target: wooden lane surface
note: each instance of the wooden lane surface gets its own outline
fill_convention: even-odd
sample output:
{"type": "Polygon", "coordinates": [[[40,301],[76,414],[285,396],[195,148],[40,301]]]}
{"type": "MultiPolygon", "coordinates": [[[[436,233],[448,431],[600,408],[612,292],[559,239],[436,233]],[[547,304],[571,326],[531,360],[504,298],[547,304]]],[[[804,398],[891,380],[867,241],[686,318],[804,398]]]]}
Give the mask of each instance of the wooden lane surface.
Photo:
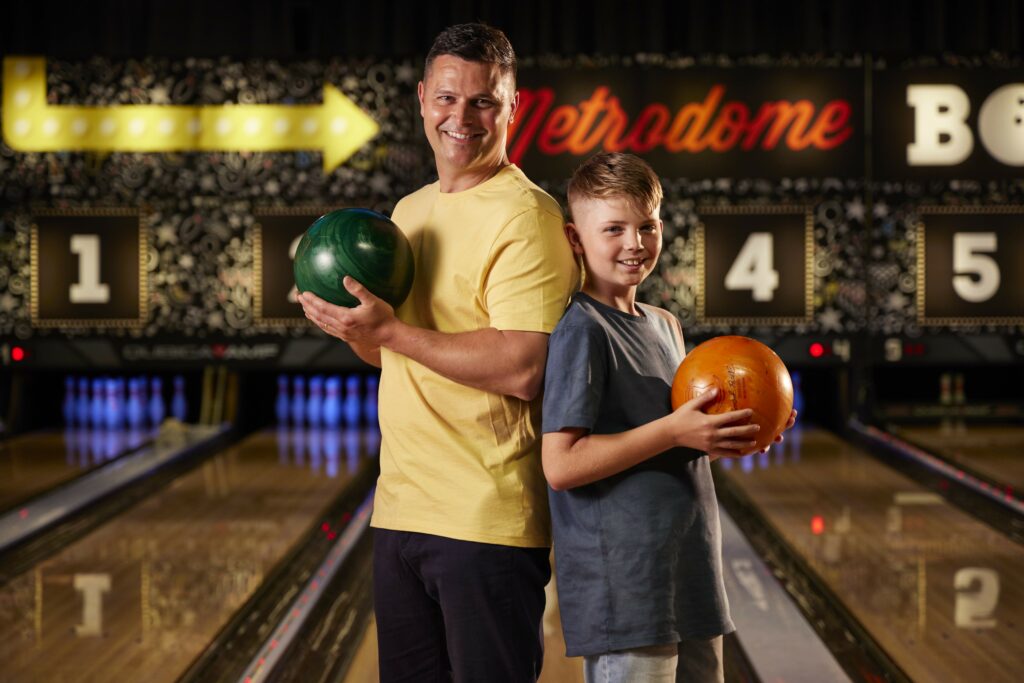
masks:
{"type": "MultiPolygon", "coordinates": [[[[582,658],[569,658],[565,656],[565,646],[562,634],[560,617],[557,605],[556,583],[553,577],[547,588],[547,602],[543,622],[545,638],[545,654],[542,674],[538,683],[583,683],[582,658]]],[[[379,683],[379,672],[377,662],[377,643],[375,623],[372,618],[359,645],[343,683],[379,683]]]]}
{"type": "Polygon", "coordinates": [[[0,510],[5,510],[37,494],[73,478],[122,454],[128,449],[140,445],[147,436],[141,431],[112,430],[84,428],[64,431],[45,431],[22,435],[0,444],[0,510]]]}
{"type": "Polygon", "coordinates": [[[870,456],[825,431],[807,428],[787,433],[786,441],[764,457],[749,456],[754,466],[719,468],[731,483],[739,487],[912,680],[917,681],[1019,681],[1021,665],[1021,630],[1024,625],[1024,548],[958,510],[870,456]]]}
{"type": "Polygon", "coordinates": [[[960,464],[1000,484],[1009,485],[1017,494],[1024,489],[1024,426],[1012,424],[966,424],[961,421],[948,421],[935,425],[926,426],[914,425],[897,425],[891,428],[892,433],[956,464],[960,464]]]}
{"type": "Polygon", "coordinates": [[[261,432],[207,461],[166,488],[0,588],[0,679],[3,683],[144,681],[154,683],[175,681],[263,580],[264,576],[319,519],[320,512],[336,497],[369,453],[376,455],[377,443],[356,432],[322,441],[300,432],[279,436],[273,432],[261,432]]]}

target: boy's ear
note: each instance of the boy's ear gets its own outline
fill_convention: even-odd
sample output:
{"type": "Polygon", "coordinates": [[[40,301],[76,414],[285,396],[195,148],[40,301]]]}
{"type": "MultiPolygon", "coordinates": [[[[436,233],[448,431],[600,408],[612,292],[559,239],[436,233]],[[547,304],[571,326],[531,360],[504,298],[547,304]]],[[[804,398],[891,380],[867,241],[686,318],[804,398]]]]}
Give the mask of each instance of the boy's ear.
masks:
{"type": "Polygon", "coordinates": [[[583,255],[583,249],[576,226],[571,222],[567,222],[564,227],[564,231],[574,253],[578,255],[583,255]]]}

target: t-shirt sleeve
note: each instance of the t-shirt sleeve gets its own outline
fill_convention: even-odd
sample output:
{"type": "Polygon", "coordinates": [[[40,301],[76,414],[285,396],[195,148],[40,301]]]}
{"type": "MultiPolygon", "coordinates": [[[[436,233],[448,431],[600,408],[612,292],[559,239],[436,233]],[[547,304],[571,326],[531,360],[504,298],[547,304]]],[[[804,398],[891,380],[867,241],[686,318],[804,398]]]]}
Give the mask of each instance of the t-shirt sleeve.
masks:
{"type": "Polygon", "coordinates": [[[555,432],[568,428],[582,428],[592,431],[596,423],[605,387],[608,363],[607,341],[599,329],[574,326],[560,326],[550,338],[546,368],[542,426],[543,433],[555,432]]]}
{"type": "Polygon", "coordinates": [[[491,250],[482,285],[482,294],[489,316],[489,325],[500,330],[509,330],[551,333],[557,324],[578,281],[576,264],[563,229],[562,217],[542,209],[531,209],[516,216],[503,228],[491,250]]]}

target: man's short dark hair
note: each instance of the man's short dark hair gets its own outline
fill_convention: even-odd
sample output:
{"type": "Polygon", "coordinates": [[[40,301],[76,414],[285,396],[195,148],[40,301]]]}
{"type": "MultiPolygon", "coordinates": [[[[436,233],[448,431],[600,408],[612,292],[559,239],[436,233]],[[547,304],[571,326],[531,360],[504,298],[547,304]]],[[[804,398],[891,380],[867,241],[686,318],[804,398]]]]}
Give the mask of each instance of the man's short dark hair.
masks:
{"type": "Polygon", "coordinates": [[[502,74],[511,74],[514,85],[516,80],[517,64],[516,56],[509,40],[501,30],[482,23],[465,23],[451,26],[442,31],[436,38],[426,58],[425,73],[429,73],[430,67],[436,58],[443,55],[451,55],[467,61],[494,64],[498,65],[502,74]]]}

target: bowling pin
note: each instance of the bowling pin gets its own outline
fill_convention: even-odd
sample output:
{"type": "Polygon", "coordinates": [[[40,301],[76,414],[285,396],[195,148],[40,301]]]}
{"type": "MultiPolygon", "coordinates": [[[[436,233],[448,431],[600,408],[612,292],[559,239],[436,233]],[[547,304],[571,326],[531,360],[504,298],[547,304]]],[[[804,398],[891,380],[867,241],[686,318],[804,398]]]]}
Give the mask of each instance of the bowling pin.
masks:
{"type": "Polygon", "coordinates": [[[353,374],[346,377],[345,389],[346,391],[343,409],[344,418],[346,426],[351,427],[358,426],[360,417],[362,410],[360,393],[360,379],[359,375],[353,374]]]}
{"type": "Polygon", "coordinates": [[[291,409],[292,424],[296,427],[302,427],[305,421],[306,413],[305,386],[305,378],[301,376],[297,376],[293,378],[293,391],[291,409]]]}
{"type": "Polygon", "coordinates": [[[126,406],[127,421],[131,429],[136,430],[141,428],[145,419],[145,413],[140,382],[136,377],[129,380],[128,389],[129,394],[126,406]]]}
{"type": "Polygon", "coordinates": [[[277,396],[275,404],[275,414],[278,425],[287,425],[290,415],[288,379],[286,375],[282,374],[277,377],[277,396]]]}
{"type": "Polygon", "coordinates": [[[956,373],[953,378],[954,387],[953,392],[953,402],[956,407],[956,419],[954,423],[954,431],[959,434],[966,433],[965,417],[966,415],[966,402],[964,384],[964,377],[963,373],[956,373]]]}
{"type": "Polygon", "coordinates": [[[187,415],[187,404],[185,394],[185,380],[183,376],[177,375],[173,379],[174,392],[172,397],[171,410],[172,416],[180,422],[185,422],[187,415]]]}
{"type": "Polygon", "coordinates": [[[378,404],[379,378],[375,375],[369,375],[366,381],[366,393],[364,405],[364,413],[366,421],[369,426],[376,426],[378,423],[378,404]]]}
{"type": "Polygon", "coordinates": [[[151,389],[148,407],[148,416],[151,423],[154,427],[159,427],[163,422],[165,415],[165,404],[162,392],[162,379],[159,377],[153,377],[150,383],[150,389],[151,389]]]}
{"type": "Polygon", "coordinates": [[[71,428],[75,422],[75,418],[77,402],[75,379],[71,376],[65,376],[65,388],[63,406],[63,413],[64,425],[71,428]]]}
{"type": "Polygon", "coordinates": [[[309,382],[309,396],[306,408],[306,415],[310,428],[318,428],[321,424],[322,418],[323,396],[323,387],[324,379],[322,375],[314,375],[309,382]]]}
{"type": "Polygon", "coordinates": [[[89,381],[85,376],[78,379],[78,392],[76,410],[76,421],[79,427],[85,427],[89,422],[90,414],[89,381]]]}
{"type": "Polygon", "coordinates": [[[90,424],[95,428],[99,428],[104,425],[105,419],[105,382],[104,378],[93,378],[91,385],[91,389],[92,397],[90,405],[90,424]]]}
{"type": "Polygon", "coordinates": [[[341,419],[341,380],[339,376],[336,375],[328,377],[325,381],[325,392],[324,401],[322,409],[322,418],[324,426],[333,430],[339,426],[341,419]]]}
{"type": "Polygon", "coordinates": [[[111,378],[106,381],[106,400],[104,424],[110,430],[121,429],[124,418],[124,407],[119,395],[118,386],[118,380],[115,378],[111,378]]]}

